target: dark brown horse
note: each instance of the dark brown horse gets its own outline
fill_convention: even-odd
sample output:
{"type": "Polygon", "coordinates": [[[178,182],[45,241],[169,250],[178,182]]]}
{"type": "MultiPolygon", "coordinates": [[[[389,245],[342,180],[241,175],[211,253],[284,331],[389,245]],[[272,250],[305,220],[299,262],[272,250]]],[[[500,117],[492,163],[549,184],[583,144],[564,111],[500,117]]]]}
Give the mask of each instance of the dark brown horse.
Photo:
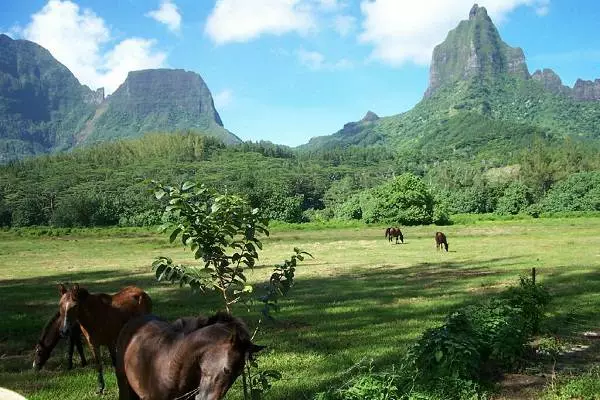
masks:
{"type": "Polygon", "coordinates": [[[396,227],[388,227],[385,232],[385,237],[388,238],[388,241],[391,242],[393,237],[397,238],[395,243],[398,244],[398,238],[403,244],[403,235],[400,229],[396,227]]]}
{"type": "MultiPolygon", "coordinates": [[[[48,322],[44,327],[38,343],[36,344],[33,365],[34,370],[39,370],[43,367],[50,356],[52,351],[59,341],[61,337],[60,333],[60,329],[63,322],[60,316],[60,312],[57,312],[48,322]]],[[[75,324],[67,337],[68,345],[67,368],[70,370],[73,366],[73,359],[74,347],[76,347],[81,360],[81,366],[87,365],[83,349],[81,337],[82,332],[78,324],[75,324]]]]}
{"type": "Polygon", "coordinates": [[[132,320],[123,327],[118,340],[116,373],[119,386],[119,400],[169,400],[179,398],[194,398],[198,400],[221,400],[235,380],[242,372],[246,361],[263,348],[252,343],[249,332],[244,322],[225,313],[220,313],[210,318],[200,318],[194,321],[190,318],[178,320],[171,324],[153,315],[147,315],[132,320]]]}
{"type": "Polygon", "coordinates": [[[438,250],[440,250],[442,244],[447,252],[449,247],[445,234],[441,232],[436,232],[435,236],[436,248],[438,250]]]}
{"type": "Polygon", "coordinates": [[[99,350],[99,345],[107,346],[114,366],[117,337],[121,329],[131,318],[150,313],[152,308],[151,298],[142,289],[132,286],[126,287],[114,295],[89,293],[85,288],[81,288],[76,283],[68,290],[61,284],[59,288],[61,298],[59,303],[60,315],[63,320],[61,331],[62,336],[68,336],[73,327],[78,323],[89,345],[96,364],[98,375],[98,393],[102,393],[105,386],[99,350]]]}

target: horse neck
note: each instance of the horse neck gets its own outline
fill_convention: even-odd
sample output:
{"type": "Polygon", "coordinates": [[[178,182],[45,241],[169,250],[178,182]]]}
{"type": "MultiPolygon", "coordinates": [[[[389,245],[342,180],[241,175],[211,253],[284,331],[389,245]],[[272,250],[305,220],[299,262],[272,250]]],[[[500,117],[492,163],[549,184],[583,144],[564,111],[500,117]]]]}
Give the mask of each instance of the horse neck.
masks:
{"type": "Polygon", "coordinates": [[[96,295],[91,294],[79,305],[78,320],[81,326],[88,332],[95,332],[98,328],[106,325],[110,323],[108,320],[113,318],[113,308],[102,299],[96,295]]]}
{"type": "Polygon", "coordinates": [[[44,347],[50,348],[54,348],[58,342],[60,338],[60,328],[61,322],[60,318],[55,318],[45,329],[40,339],[40,341],[44,347]]]}

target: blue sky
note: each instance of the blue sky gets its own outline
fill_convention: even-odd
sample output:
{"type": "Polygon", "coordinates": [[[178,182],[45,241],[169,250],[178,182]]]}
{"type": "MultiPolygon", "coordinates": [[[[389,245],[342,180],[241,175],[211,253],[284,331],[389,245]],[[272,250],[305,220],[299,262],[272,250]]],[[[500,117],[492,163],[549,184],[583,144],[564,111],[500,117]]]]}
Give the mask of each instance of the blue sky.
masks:
{"type": "MultiPolygon", "coordinates": [[[[199,73],[209,85],[225,126],[244,140],[266,140],[294,146],[307,142],[310,137],[334,133],[347,122],[358,120],[370,109],[383,117],[408,110],[420,100],[428,82],[428,64],[433,46],[444,39],[448,31],[468,16],[471,0],[258,0],[3,0],[0,5],[0,31],[13,37],[34,40],[50,50],[56,58],[68,67],[81,82],[93,88],[102,86],[113,92],[132,69],[162,67],[181,68],[199,73]]],[[[530,72],[545,67],[553,68],[567,85],[572,86],[577,78],[588,79],[600,78],[600,40],[598,34],[600,3],[594,0],[490,0],[479,4],[486,7],[507,44],[524,48],[530,72]]]]}

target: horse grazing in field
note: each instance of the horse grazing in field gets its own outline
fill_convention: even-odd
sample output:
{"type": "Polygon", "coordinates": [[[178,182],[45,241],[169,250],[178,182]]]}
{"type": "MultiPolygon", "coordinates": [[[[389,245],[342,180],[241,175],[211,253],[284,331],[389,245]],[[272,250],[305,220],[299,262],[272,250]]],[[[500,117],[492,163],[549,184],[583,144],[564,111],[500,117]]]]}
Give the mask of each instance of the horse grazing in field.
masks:
{"type": "Polygon", "coordinates": [[[153,315],[147,315],[133,319],[124,326],[118,338],[116,371],[119,388],[119,400],[166,400],[177,399],[219,400],[223,398],[230,387],[242,372],[246,361],[263,348],[252,343],[248,329],[242,320],[225,313],[219,313],[209,318],[186,318],[169,323],[153,315]]]}
{"type": "Polygon", "coordinates": [[[448,247],[449,247],[445,234],[441,232],[436,232],[435,237],[436,245],[436,249],[439,251],[442,245],[443,245],[446,251],[448,251],[448,247]]]}
{"type": "Polygon", "coordinates": [[[391,242],[393,237],[397,238],[395,243],[398,244],[398,240],[399,238],[402,243],[404,243],[403,239],[403,235],[400,229],[396,227],[388,227],[385,232],[385,237],[388,238],[388,241],[391,242]]]}
{"type": "MultiPolygon", "coordinates": [[[[38,343],[36,344],[33,365],[34,370],[39,370],[43,367],[50,356],[52,351],[59,341],[61,337],[60,333],[60,329],[63,322],[60,316],[60,312],[57,312],[48,322],[44,327],[38,343]]],[[[81,360],[81,365],[85,366],[87,363],[83,350],[81,335],[82,333],[79,325],[75,324],[71,330],[67,338],[68,344],[67,368],[70,370],[73,366],[73,359],[74,347],[76,347],[81,360]]]]}
{"type": "Polygon", "coordinates": [[[103,294],[91,294],[84,288],[80,288],[78,284],[73,285],[68,291],[61,283],[59,290],[61,296],[59,304],[60,316],[63,321],[61,332],[62,336],[67,336],[78,322],[90,347],[98,373],[98,393],[103,393],[105,386],[99,349],[101,345],[107,346],[114,366],[116,358],[115,354],[117,338],[121,329],[128,321],[134,317],[150,313],[152,308],[151,298],[141,289],[131,285],[113,295],[103,294]]]}

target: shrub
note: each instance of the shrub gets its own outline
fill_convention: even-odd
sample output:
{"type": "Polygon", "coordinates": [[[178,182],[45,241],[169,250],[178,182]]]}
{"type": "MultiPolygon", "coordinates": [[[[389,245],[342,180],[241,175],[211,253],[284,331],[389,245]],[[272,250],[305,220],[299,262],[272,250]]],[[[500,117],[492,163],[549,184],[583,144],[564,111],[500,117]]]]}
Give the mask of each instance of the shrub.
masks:
{"type": "Polygon", "coordinates": [[[353,219],[361,219],[368,223],[384,223],[408,225],[430,224],[433,220],[433,209],[434,203],[433,196],[420,178],[410,174],[405,174],[374,188],[365,190],[353,196],[336,208],[335,213],[336,218],[348,220],[353,219]]]}
{"type": "Polygon", "coordinates": [[[533,198],[530,188],[519,182],[514,182],[505,189],[503,196],[499,198],[496,210],[497,213],[504,215],[510,214],[515,215],[526,209],[533,202],[533,198]]]}
{"type": "Polygon", "coordinates": [[[600,211],[600,171],[594,172],[586,172],[573,174],[563,181],[553,186],[548,192],[541,202],[543,210],[547,212],[584,211],[600,211]]]}
{"type": "Polygon", "coordinates": [[[482,384],[492,376],[488,373],[500,368],[505,371],[514,368],[522,358],[531,335],[535,333],[545,306],[551,298],[546,289],[527,278],[521,278],[518,287],[511,288],[497,298],[483,303],[465,307],[449,315],[442,326],[426,330],[403,358],[397,372],[376,374],[371,370],[352,379],[343,387],[317,395],[316,400],[387,399],[478,399],[484,397],[482,384]]]}

